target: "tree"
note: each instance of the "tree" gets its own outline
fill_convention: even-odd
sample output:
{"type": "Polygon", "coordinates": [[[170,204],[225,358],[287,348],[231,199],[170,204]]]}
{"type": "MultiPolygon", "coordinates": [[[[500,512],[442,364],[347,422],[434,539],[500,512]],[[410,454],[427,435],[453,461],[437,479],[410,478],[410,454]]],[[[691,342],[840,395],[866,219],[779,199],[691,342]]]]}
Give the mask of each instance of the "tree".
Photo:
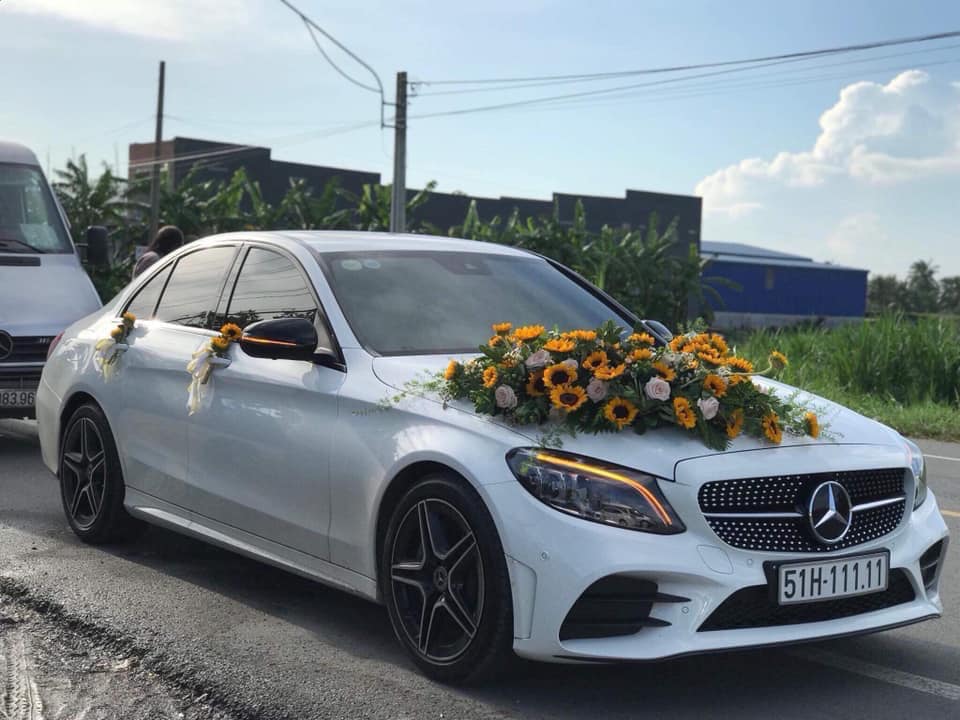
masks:
{"type": "Polygon", "coordinates": [[[69,220],[74,237],[78,240],[90,225],[105,225],[113,231],[124,225],[127,203],[125,197],[125,180],[114,176],[108,166],[104,165],[104,170],[97,179],[91,178],[85,156],[81,155],[77,161],[69,160],[65,169],[57,169],[55,173],[54,190],[69,220]]]}
{"type": "Polygon", "coordinates": [[[952,314],[960,314],[960,276],[954,276],[941,279],[940,284],[940,289],[939,308],[941,312],[952,314]]]}
{"type": "Polygon", "coordinates": [[[867,298],[868,312],[872,314],[901,311],[906,309],[906,297],[907,293],[906,286],[894,275],[876,275],[869,278],[867,298]]]}
{"type": "Polygon", "coordinates": [[[924,313],[937,313],[940,291],[935,275],[938,269],[931,262],[919,260],[911,265],[906,284],[906,291],[907,307],[911,312],[924,313]]]}

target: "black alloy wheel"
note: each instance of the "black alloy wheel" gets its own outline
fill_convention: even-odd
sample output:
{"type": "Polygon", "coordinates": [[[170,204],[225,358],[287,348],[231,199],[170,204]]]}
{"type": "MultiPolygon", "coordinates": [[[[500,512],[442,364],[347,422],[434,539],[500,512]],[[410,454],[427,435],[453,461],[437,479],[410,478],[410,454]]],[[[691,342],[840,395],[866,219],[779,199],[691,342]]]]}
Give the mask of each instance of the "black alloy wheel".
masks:
{"type": "Polygon", "coordinates": [[[457,478],[440,475],[424,479],[412,488],[395,509],[386,536],[381,561],[382,587],[395,633],[425,674],[442,681],[476,680],[502,667],[511,650],[513,631],[512,602],[504,555],[492,519],[475,491],[457,478]]]}
{"type": "Polygon", "coordinates": [[[123,507],[125,488],[117,449],[108,423],[101,409],[94,404],[86,404],[77,409],[68,422],[62,438],[59,465],[59,474],[63,507],[68,522],[77,536],[87,543],[105,543],[125,538],[137,533],[143,528],[143,524],[129,515],[123,507]]]}

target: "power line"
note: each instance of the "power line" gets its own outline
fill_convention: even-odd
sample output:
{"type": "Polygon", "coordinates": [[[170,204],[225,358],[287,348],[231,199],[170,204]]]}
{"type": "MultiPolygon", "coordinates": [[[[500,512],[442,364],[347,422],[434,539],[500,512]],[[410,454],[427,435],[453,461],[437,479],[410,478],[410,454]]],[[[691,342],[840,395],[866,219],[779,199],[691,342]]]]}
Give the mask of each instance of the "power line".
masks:
{"type": "Polygon", "coordinates": [[[960,37],[960,30],[931,34],[841,46],[829,48],[734,60],[653,68],[597,73],[535,76],[507,78],[487,78],[468,80],[423,80],[416,83],[427,85],[513,83],[525,82],[598,80],[639,75],[668,73],[774,61],[800,59],[832,54],[862,51],[884,47],[932,41],[956,37],[960,37]]]}
{"type": "Polygon", "coordinates": [[[354,78],[339,67],[325,51],[316,35],[315,30],[308,20],[304,18],[303,21],[306,28],[317,49],[328,63],[332,66],[334,70],[351,83],[366,90],[379,93],[378,88],[366,84],[354,78]]]}

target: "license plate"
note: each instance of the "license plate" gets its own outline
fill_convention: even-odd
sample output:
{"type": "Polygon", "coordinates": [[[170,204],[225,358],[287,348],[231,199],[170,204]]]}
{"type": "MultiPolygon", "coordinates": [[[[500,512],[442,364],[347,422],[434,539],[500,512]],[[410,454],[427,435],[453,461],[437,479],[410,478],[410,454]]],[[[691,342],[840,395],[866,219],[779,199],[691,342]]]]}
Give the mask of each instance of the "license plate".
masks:
{"type": "Polygon", "coordinates": [[[889,566],[889,554],[885,552],[833,560],[783,564],[778,567],[778,604],[783,605],[805,602],[811,602],[867,594],[886,590],[888,586],[889,566]]]}
{"type": "Polygon", "coordinates": [[[36,391],[8,390],[4,390],[0,389],[0,408],[31,408],[35,405],[36,395],[36,391]]]}

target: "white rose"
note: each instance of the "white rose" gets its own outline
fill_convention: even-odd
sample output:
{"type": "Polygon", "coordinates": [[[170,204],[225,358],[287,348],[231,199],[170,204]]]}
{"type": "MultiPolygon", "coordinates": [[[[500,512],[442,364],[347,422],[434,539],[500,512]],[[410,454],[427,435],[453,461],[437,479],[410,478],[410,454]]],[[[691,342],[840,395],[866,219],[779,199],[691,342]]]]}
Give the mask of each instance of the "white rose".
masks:
{"type": "Polygon", "coordinates": [[[497,406],[504,409],[511,409],[517,406],[517,399],[514,390],[510,387],[506,385],[500,385],[495,392],[495,398],[497,406]]]}
{"type": "Polygon", "coordinates": [[[561,363],[570,367],[575,370],[579,367],[578,361],[572,358],[568,358],[561,363]]]}
{"type": "Polygon", "coordinates": [[[530,355],[525,361],[526,367],[533,369],[545,367],[552,362],[552,357],[546,350],[540,349],[530,355]]]}
{"type": "Polygon", "coordinates": [[[605,398],[606,398],[608,392],[607,383],[594,377],[587,386],[586,391],[588,398],[594,402],[599,402],[605,398]]]}
{"type": "Polygon", "coordinates": [[[697,402],[697,404],[705,420],[712,420],[716,415],[719,409],[719,400],[714,397],[709,397],[705,398],[700,398],[697,402]]]}
{"type": "Polygon", "coordinates": [[[659,401],[665,401],[669,399],[671,394],[671,386],[667,381],[660,377],[654,377],[647,382],[644,387],[644,391],[648,398],[659,401]]]}

